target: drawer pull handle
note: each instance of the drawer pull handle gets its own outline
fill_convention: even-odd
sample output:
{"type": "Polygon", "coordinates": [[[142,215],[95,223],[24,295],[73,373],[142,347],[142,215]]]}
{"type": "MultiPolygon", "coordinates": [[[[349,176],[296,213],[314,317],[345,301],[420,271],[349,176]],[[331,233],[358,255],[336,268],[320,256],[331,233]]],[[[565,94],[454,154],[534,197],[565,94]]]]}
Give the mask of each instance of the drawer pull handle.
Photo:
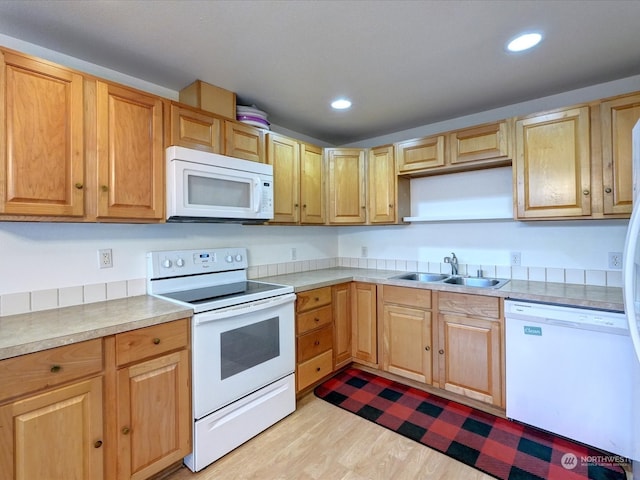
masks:
{"type": "Polygon", "coordinates": [[[444,350],[442,349],[440,349],[439,352],[439,354],[444,354],[444,350]]]}
{"type": "Polygon", "coordinates": [[[430,351],[430,346],[426,346],[425,349],[426,351],[430,351]]]}
{"type": "Polygon", "coordinates": [[[103,185],[102,184],[101,189],[103,192],[107,192],[109,191],[109,187],[107,185],[103,185]]]}
{"type": "Polygon", "coordinates": [[[591,192],[587,189],[586,189],[584,190],[583,191],[583,195],[588,196],[590,193],[591,192]]]}
{"type": "Polygon", "coordinates": [[[612,189],[608,187],[606,189],[605,187],[605,192],[607,193],[611,193],[612,191],[612,189]]]}
{"type": "Polygon", "coordinates": [[[55,373],[59,372],[62,368],[60,365],[52,365],[50,369],[51,373],[55,373]]]}
{"type": "Polygon", "coordinates": [[[315,297],[314,300],[316,302],[320,301],[319,300],[319,297],[315,297]]]}
{"type": "Polygon", "coordinates": [[[318,340],[317,339],[314,343],[315,347],[316,346],[320,345],[320,341],[318,340]]]}
{"type": "Polygon", "coordinates": [[[129,427],[123,427],[121,431],[124,435],[128,435],[130,432],[130,431],[129,427]]]}
{"type": "Polygon", "coordinates": [[[75,188],[79,190],[83,189],[83,184],[79,182],[78,182],[74,184],[75,188]]]}
{"type": "Polygon", "coordinates": [[[320,366],[319,368],[318,366],[316,369],[316,372],[320,372],[321,370],[320,366]]]}
{"type": "Polygon", "coordinates": [[[100,440],[97,440],[94,444],[94,448],[100,448],[103,444],[104,443],[100,440]]]}
{"type": "Polygon", "coordinates": [[[317,322],[321,321],[320,320],[319,318],[315,317],[314,316],[314,321],[317,322]]]}
{"type": "Polygon", "coordinates": [[[161,341],[160,338],[154,338],[153,340],[153,344],[157,345],[160,344],[161,341]]]}

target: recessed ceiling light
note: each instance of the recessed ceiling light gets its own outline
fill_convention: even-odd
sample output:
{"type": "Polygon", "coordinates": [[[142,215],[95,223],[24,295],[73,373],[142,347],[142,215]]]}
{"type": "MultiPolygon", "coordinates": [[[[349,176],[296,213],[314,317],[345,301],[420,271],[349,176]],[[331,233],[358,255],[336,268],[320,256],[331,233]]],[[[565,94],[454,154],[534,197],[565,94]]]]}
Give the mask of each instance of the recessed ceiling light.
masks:
{"type": "Polygon", "coordinates": [[[526,50],[531,48],[537,45],[541,40],[543,36],[539,33],[526,33],[528,34],[523,34],[515,38],[508,43],[507,49],[512,52],[518,52],[526,50]]]}
{"type": "Polygon", "coordinates": [[[352,104],[350,100],[344,99],[337,99],[331,103],[332,108],[341,110],[350,108],[352,104]]]}

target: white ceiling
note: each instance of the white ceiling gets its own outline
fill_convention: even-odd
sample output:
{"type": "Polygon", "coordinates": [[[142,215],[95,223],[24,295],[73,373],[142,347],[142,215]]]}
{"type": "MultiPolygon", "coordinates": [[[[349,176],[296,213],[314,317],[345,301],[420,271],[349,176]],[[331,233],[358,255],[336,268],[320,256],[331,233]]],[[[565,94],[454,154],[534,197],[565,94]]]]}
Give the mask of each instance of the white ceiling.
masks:
{"type": "Polygon", "coordinates": [[[629,76],[640,74],[640,0],[491,0],[442,1],[430,0],[388,1],[356,0],[235,0],[85,0],[0,0],[0,33],[29,42],[178,91],[198,78],[238,93],[238,104],[253,104],[267,112],[272,123],[332,144],[340,145],[629,76]],[[504,44],[519,32],[533,29],[542,31],[546,38],[538,48],[525,54],[506,54],[504,44]],[[343,95],[353,100],[351,111],[335,112],[329,106],[330,99],[343,95]]]}

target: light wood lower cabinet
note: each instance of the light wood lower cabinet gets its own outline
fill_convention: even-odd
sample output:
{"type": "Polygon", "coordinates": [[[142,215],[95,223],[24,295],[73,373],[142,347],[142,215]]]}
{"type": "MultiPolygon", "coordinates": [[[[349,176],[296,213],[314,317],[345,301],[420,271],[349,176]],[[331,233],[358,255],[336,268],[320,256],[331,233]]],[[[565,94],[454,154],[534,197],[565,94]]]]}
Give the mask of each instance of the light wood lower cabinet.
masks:
{"type": "Polygon", "coordinates": [[[432,328],[431,291],[427,290],[384,285],[380,287],[383,322],[383,355],[382,366],[383,370],[414,380],[428,384],[432,383],[433,376],[432,359],[432,328]]]}
{"type": "Polygon", "coordinates": [[[352,344],[353,340],[352,323],[352,304],[353,298],[352,283],[346,283],[332,286],[332,303],[333,325],[334,338],[333,339],[334,361],[334,369],[337,369],[350,363],[352,359],[352,344]]]}
{"type": "Polygon", "coordinates": [[[352,353],[353,359],[359,361],[369,364],[373,366],[377,366],[378,358],[377,341],[378,337],[377,333],[377,300],[376,285],[367,283],[357,282],[351,283],[352,329],[352,336],[353,342],[352,353]]]}
{"type": "Polygon", "coordinates": [[[504,323],[500,298],[445,292],[438,292],[438,332],[439,384],[440,388],[499,407],[503,407],[503,327],[504,323]]]}
{"type": "Polygon", "coordinates": [[[116,335],[69,345],[0,361],[0,469],[3,479],[14,480],[48,479],[59,480],[146,479],[181,459],[191,451],[191,401],[189,339],[189,319],[184,319],[116,335]]]}

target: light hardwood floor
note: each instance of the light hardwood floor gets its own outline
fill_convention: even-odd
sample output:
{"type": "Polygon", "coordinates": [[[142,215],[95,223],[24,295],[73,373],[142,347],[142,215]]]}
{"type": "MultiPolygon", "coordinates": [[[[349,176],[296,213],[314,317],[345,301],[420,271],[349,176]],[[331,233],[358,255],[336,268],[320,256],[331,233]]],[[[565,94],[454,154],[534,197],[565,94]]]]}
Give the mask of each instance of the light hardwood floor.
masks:
{"type": "Polygon", "coordinates": [[[184,467],[166,478],[173,480],[224,480],[228,479],[293,480],[384,480],[399,479],[432,480],[436,479],[489,480],[493,478],[442,454],[319,399],[311,393],[300,400],[294,413],[200,472],[194,474],[184,467]]]}

